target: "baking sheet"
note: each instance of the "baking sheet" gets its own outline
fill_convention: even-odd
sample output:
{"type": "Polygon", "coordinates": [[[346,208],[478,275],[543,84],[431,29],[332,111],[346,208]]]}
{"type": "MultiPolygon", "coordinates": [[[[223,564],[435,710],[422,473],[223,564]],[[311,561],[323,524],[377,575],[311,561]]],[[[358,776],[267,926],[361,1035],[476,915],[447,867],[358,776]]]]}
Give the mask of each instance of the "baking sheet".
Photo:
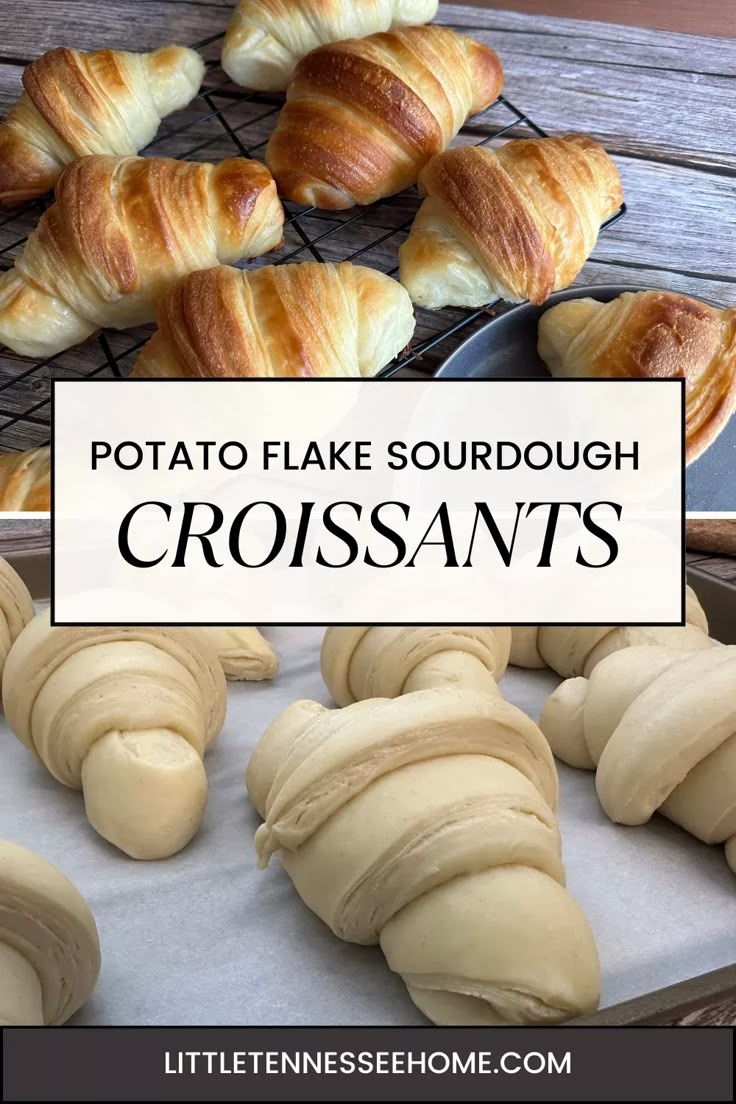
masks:
{"type": "MultiPolygon", "coordinates": [[[[203,827],[187,849],[169,860],[151,863],[132,861],[100,838],[87,824],[80,794],[60,786],[0,722],[0,836],[29,846],[60,866],[88,899],[98,922],[103,955],[102,975],[91,1000],[71,1022],[78,1024],[419,1025],[427,1022],[413,1006],[399,977],[390,973],[379,950],[342,943],[302,904],[276,859],[264,873],[256,869],[252,841],[258,818],[247,800],[243,776],[249,752],[272,717],[293,700],[306,696],[330,704],[319,675],[319,629],[273,629],[266,633],[281,654],[281,671],[274,683],[231,684],[226,727],[206,760],[211,790],[203,827]]],[[[613,826],[597,804],[592,775],[562,767],[560,820],[569,888],[583,906],[597,940],[603,971],[603,1007],[736,961],[736,884],[719,847],[708,848],[660,817],[640,829],[613,826]]],[[[510,670],[501,682],[506,697],[535,717],[557,680],[551,673],[510,670]]]]}

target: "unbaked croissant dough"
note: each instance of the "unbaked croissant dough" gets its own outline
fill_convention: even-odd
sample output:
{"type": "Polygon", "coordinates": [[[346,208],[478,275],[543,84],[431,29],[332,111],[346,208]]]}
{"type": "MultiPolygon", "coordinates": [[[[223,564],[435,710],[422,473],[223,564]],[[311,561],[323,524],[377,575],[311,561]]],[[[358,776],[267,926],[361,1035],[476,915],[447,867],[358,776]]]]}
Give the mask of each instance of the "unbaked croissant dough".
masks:
{"type": "Polygon", "coordinates": [[[96,983],[100,968],[100,952],[97,928],[89,907],[69,880],[54,866],[33,852],[12,842],[0,840],[0,1026],[51,1026],[63,1024],[87,1001],[96,983]]]}
{"type": "Polygon", "coordinates": [[[202,631],[179,628],[51,627],[48,610],[36,616],[13,644],[3,673],[3,703],[9,727],[32,750],[57,780],[70,787],[83,790],[87,817],[97,832],[133,858],[156,859],[175,854],[188,843],[199,827],[206,803],[207,783],[202,757],[223,726],[226,706],[226,684],[221,664],[202,631]]]}
{"type": "Polygon", "coordinates": [[[331,711],[313,701],[297,701],[276,718],[256,746],[245,777],[251,799],[264,820],[255,837],[261,866],[277,851],[304,902],[342,938],[359,943],[380,943],[391,969],[401,974],[416,1005],[434,1022],[448,1024],[554,1023],[596,1008],[600,973],[594,941],[580,908],[565,889],[556,821],[557,778],[549,748],[533,721],[500,697],[482,691],[444,687],[409,693],[393,699],[373,698],[331,711]]]}
{"type": "Polygon", "coordinates": [[[481,307],[494,298],[543,303],[553,291],[571,285],[594,247],[601,224],[621,206],[622,198],[621,182],[615,166],[601,146],[584,135],[568,135],[560,138],[518,139],[494,150],[479,146],[461,146],[432,159],[419,175],[418,188],[426,197],[399,252],[399,277],[416,304],[432,309],[450,306],[481,307]]]}
{"type": "Polygon", "coordinates": [[[692,653],[654,646],[635,646],[608,656],[597,665],[589,679],[575,678],[562,683],[546,702],[539,723],[556,756],[573,766],[596,770],[596,786],[603,809],[614,822],[630,825],[645,824],[657,810],[706,843],[726,843],[726,857],[733,870],[736,866],[736,647],[716,647],[692,653]]]}
{"type": "Polygon", "coordinates": [[[370,377],[376,374],[404,349],[414,335],[415,319],[410,299],[399,283],[380,271],[359,265],[307,262],[274,266],[246,272],[224,266],[195,274],[179,282],[160,302],[157,314],[158,330],[142,350],[132,373],[132,377],[370,377]]]}
{"type": "Polygon", "coordinates": [[[257,681],[274,678],[278,670],[278,656],[267,640],[266,641],[257,628],[249,626],[231,627],[219,627],[201,628],[210,645],[217,653],[227,679],[235,681],[257,681]]]}
{"type": "Polygon", "coordinates": [[[736,308],[720,310],[682,294],[647,289],[638,293],[627,292],[606,303],[587,297],[560,303],[546,311],[539,323],[538,353],[554,377],[662,378],[686,378],[686,455],[688,465],[700,456],[721,433],[736,408],[736,308]]]}
{"type": "Polygon", "coordinates": [[[694,591],[686,586],[686,624],[682,626],[651,627],[567,626],[515,627],[511,630],[512,635],[510,664],[528,668],[550,667],[564,678],[580,676],[589,677],[596,665],[613,652],[639,645],[661,645],[684,650],[696,650],[710,648],[714,643],[708,635],[707,618],[694,591]]]}
{"type": "Polygon", "coordinates": [[[12,269],[0,277],[0,341],[22,356],[51,356],[81,341],[101,327],[125,328],[152,321],[157,303],[166,290],[188,273],[247,257],[255,257],[280,246],[284,213],[272,177],[262,164],[243,158],[229,158],[216,165],[163,158],[101,157],[87,157],[68,166],[57,180],[56,201],[44,214],[12,269]]]}
{"type": "Polygon", "coordinates": [[[238,0],[224,40],[221,60],[223,69],[235,82],[248,88],[263,91],[280,91],[286,88],[297,61],[316,48],[327,43],[362,37],[390,29],[431,22],[437,12],[439,0],[318,0],[238,0]]]}
{"type": "Polygon", "coordinates": [[[268,144],[265,158],[285,199],[326,209],[342,209],[370,203],[411,186],[429,159],[446,148],[470,115],[483,111],[500,95],[503,79],[501,64],[496,54],[486,46],[442,26],[417,27],[333,43],[315,50],[299,61],[287,91],[287,99],[268,144]]]}
{"type": "Polygon", "coordinates": [[[197,93],[205,73],[204,60],[192,49],[170,45],[147,54],[108,50],[86,53],[66,48],[52,49],[27,66],[22,75],[24,92],[0,128],[0,203],[16,203],[37,197],[52,189],[65,164],[91,154],[134,155],[155,138],[161,119],[189,103],[197,93]]]}
{"type": "Polygon", "coordinates": [[[426,627],[363,627],[330,627],[324,635],[321,656],[322,676],[338,707],[371,697],[392,697],[418,690],[444,686],[480,690],[499,696],[497,685],[508,664],[511,645],[510,628],[426,627]]]}
{"type": "Polygon", "coordinates": [[[45,446],[22,452],[0,453],[0,511],[29,511],[48,512],[50,508],[50,448],[45,446]]]}
{"type": "Polygon", "coordinates": [[[0,678],[2,678],[4,666],[12,645],[25,627],[34,617],[34,607],[32,598],[26,585],[17,573],[4,559],[0,556],[0,678]]]}

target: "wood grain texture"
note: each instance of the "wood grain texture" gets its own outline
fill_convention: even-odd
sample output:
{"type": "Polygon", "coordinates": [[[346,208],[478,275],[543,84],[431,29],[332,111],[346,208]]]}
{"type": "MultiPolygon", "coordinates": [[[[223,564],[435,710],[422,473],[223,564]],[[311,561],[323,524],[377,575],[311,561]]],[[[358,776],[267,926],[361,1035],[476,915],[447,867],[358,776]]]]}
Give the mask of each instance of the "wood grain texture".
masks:
{"type": "MultiPolygon", "coordinates": [[[[732,242],[736,239],[736,147],[732,106],[736,82],[736,47],[731,39],[687,35],[573,19],[562,19],[449,3],[440,7],[439,20],[492,45],[504,60],[507,96],[553,135],[581,129],[601,141],[613,155],[621,172],[630,213],[604,234],[576,283],[580,284],[625,283],[678,290],[723,306],[736,303],[732,242]]],[[[6,5],[0,9],[0,113],[6,111],[19,92],[22,62],[55,45],[149,49],[173,40],[192,43],[224,31],[231,7],[231,0],[117,0],[114,5],[88,0],[70,0],[53,5],[44,0],[27,0],[22,20],[6,5]]],[[[410,192],[366,211],[359,221],[350,223],[351,214],[316,213],[300,221],[308,236],[322,235],[318,250],[325,259],[340,260],[361,248],[361,261],[390,272],[418,200],[410,192]]],[[[178,156],[199,145],[195,158],[217,160],[235,151],[221,121],[204,117],[214,107],[228,106],[225,117],[254,155],[261,156],[277,114],[279,99],[242,105],[215,95],[164,122],[162,136],[191,123],[187,131],[156,143],[149,152],[178,156]]],[[[29,371],[32,366],[0,350],[0,445],[5,448],[32,447],[48,439],[48,372],[29,371]],[[34,407],[29,415],[3,429],[7,422],[34,407]]],[[[99,345],[94,340],[59,357],[52,370],[57,379],[110,372],[99,345]]],[[[418,313],[417,338],[426,338],[463,318],[460,310],[418,313]]],[[[474,120],[460,141],[478,140],[511,119],[498,106],[474,120]]],[[[0,249],[22,238],[34,225],[39,212],[31,211],[0,228],[0,249]]],[[[479,321],[425,355],[414,367],[427,372],[477,326],[479,321]]],[[[293,225],[278,259],[304,260],[311,257],[293,225]]],[[[147,329],[108,336],[115,355],[146,338],[147,329]]],[[[580,0],[576,13],[597,15],[594,0],[580,0]]],[[[223,74],[212,68],[207,83],[219,83],[223,74]]],[[[215,42],[203,52],[214,61],[219,47],[215,42]]],[[[17,247],[0,260],[0,267],[9,263],[17,247]]],[[[128,368],[136,354],[130,353],[121,367],[128,368]]]]}
{"type": "Polygon", "coordinates": [[[732,0],[707,0],[706,4],[696,5],[690,0],[618,0],[614,3],[609,0],[478,0],[478,7],[492,9],[513,9],[527,14],[602,21],[695,34],[736,35],[732,0]]]}

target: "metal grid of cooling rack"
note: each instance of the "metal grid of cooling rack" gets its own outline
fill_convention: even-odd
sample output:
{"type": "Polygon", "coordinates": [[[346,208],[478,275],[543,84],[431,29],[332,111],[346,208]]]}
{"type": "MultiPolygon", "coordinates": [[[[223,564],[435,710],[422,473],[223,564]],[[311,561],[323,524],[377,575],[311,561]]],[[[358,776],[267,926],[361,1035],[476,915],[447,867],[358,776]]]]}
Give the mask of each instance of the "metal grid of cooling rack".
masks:
{"type": "MultiPolygon", "coordinates": [[[[49,435],[50,379],[127,375],[137,352],[150,336],[151,326],[123,332],[104,330],[85,344],[35,363],[0,346],[0,448],[21,449],[47,443],[49,435]]],[[[420,202],[415,187],[370,206],[343,212],[329,212],[285,202],[285,241],[280,253],[258,259],[254,264],[283,264],[295,260],[361,261],[395,276],[397,248],[408,231],[420,202]]],[[[240,91],[222,72],[215,57],[210,58],[204,87],[187,108],[176,116],[185,120],[167,128],[165,122],[144,154],[216,161],[232,155],[261,157],[284,96],[240,91]]],[[[436,352],[449,353],[451,339],[468,330],[501,301],[496,299],[482,308],[470,311],[453,309],[436,312],[417,310],[417,332],[410,348],[380,374],[387,378],[410,366],[428,374],[436,364],[436,352]]],[[[474,117],[461,131],[457,142],[483,145],[513,137],[547,136],[527,115],[502,95],[482,115],[474,117]]],[[[11,267],[27,236],[52,199],[35,202],[0,220],[0,272],[11,267]]],[[[224,34],[217,34],[194,45],[206,55],[219,53],[217,46],[224,34]]],[[[610,226],[625,214],[625,205],[603,225],[610,226]]]]}

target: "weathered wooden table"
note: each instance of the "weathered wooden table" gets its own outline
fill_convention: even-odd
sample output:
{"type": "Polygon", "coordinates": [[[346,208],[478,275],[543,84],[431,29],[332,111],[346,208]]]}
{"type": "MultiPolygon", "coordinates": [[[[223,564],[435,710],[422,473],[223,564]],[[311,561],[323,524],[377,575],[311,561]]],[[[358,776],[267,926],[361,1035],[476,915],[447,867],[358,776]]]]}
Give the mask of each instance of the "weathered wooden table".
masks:
{"type": "MultiPolygon", "coordinates": [[[[736,147],[732,106],[736,89],[736,43],[732,40],[448,4],[440,7],[440,20],[491,44],[504,60],[507,98],[551,134],[581,129],[597,137],[618,160],[629,205],[627,217],[604,233],[577,283],[653,285],[682,290],[723,305],[736,303],[733,253],[736,242],[736,147]]],[[[87,49],[105,46],[146,50],[173,41],[195,43],[225,30],[232,1],[120,0],[103,5],[93,0],[27,0],[20,15],[18,6],[0,6],[0,115],[18,96],[23,65],[44,50],[63,44],[87,49]]],[[[48,440],[48,378],[110,373],[109,353],[125,375],[136,354],[123,355],[147,333],[146,329],[111,335],[105,355],[94,339],[41,369],[0,349],[0,448],[24,448],[48,440]]],[[[320,253],[327,259],[341,259],[365,243],[363,262],[390,270],[417,200],[405,194],[343,227],[352,214],[316,213],[300,223],[310,236],[323,235],[320,253]]],[[[201,98],[193,109],[163,123],[161,134],[168,135],[184,123],[191,129],[159,141],[152,152],[181,156],[203,137],[198,157],[217,159],[235,151],[218,118],[201,123],[195,118],[210,110],[201,98]]],[[[261,155],[277,111],[261,104],[242,116],[244,133],[259,140],[255,155],[261,155]]],[[[418,312],[418,333],[421,340],[463,319],[463,311],[418,312]]],[[[0,251],[30,231],[39,215],[36,209],[0,228],[0,251]]],[[[412,366],[426,373],[473,329],[469,328],[440,344],[412,366]]],[[[509,120],[496,110],[474,120],[467,139],[476,141],[509,120]]],[[[287,233],[287,252],[297,261],[310,257],[292,225],[287,233]]],[[[0,268],[10,264],[17,245],[0,256],[0,268]]],[[[596,11],[597,0],[581,0],[575,7],[596,11]]],[[[207,84],[218,83],[223,75],[212,69],[207,84]]],[[[208,56],[216,59],[218,45],[211,45],[208,56]]]]}

